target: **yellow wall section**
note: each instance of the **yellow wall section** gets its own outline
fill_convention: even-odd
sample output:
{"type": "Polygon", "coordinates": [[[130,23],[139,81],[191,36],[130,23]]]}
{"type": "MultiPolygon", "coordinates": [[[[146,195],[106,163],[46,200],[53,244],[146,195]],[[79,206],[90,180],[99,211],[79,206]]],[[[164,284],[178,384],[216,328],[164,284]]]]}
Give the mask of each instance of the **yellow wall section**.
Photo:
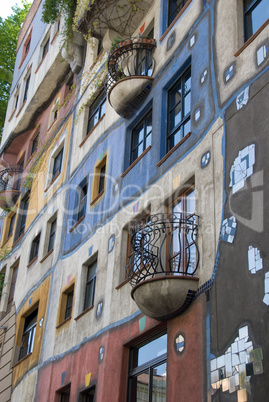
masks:
{"type": "Polygon", "coordinates": [[[48,276],[36,290],[30,295],[18,314],[16,320],[16,333],[15,350],[13,372],[13,387],[15,387],[25,374],[31,369],[38,364],[40,358],[41,348],[43,341],[49,296],[49,292],[51,280],[51,276],[48,276]],[[36,330],[33,349],[33,352],[25,357],[21,361],[17,362],[24,326],[25,318],[33,311],[38,307],[38,312],[36,330]],[[40,321],[43,317],[42,325],[40,327],[40,321]]]}

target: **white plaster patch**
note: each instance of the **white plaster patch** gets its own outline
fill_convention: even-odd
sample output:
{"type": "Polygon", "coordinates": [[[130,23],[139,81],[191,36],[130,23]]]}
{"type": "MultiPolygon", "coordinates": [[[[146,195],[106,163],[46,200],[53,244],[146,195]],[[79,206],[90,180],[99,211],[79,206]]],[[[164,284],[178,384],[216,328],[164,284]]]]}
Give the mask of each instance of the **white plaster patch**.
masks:
{"type": "Polygon", "coordinates": [[[234,341],[224,354],[211,360],[211,379],[212,393],[221,388],[223,393],[229,391],[229,393],[237,392],[237,401],[243,401],[243,398],[246,394],[246,389],[250,390],[250,381],[251,375],[247,376],[247,363],[248,365],[248,374],[250,365],[254,374],[261,374],[263,371],[262,360],[263,356],[261,348],[253,350],[253,345],[252,341],[249,341],[248,326],[245,326],[239,329],[239,336],[234,341]],[[240,377],[248,380],[240,382],[240,377]]]}
{"type": "Polygon", "coordinates": [[[265,59],[267,55],[268,51],[268,46],[265,46],[265,45],[261,47],[257,50],[257,64],[260,65],[265,59]]]}
{"type": "Polygon", "coordinates": [[[248,103],[249,97],[249,86],[237,96],[236,101],[236,105],[238,111],[240,109],[248,103]]]}
{"type": "Polygon", "coordinates": [[[222,226],[221,228],[220,239],[227,242],[232,243],[233,243],[234,238],[237,224],[236,219],[234,216],[231,216],[230,218],[223,220],[222,226]]]}
{"type": "Polygon", "coordinates": [[[248,251],[248,267],[250,271],[252,274],[256,274],[257,271],[263,268],[263,261],[260,254],[260,250],[256,247],[249,246],[248,251]]]}
{"type": "Polygon", "coordinates": [[[239,190],[244,186],[246,178],[253,174],[253,166],[255,162],[255,144],[251,144],[243,149],[244,150],[239,151],[238,155],[235,159],[230,171],[230,182],[229,186],[232,187],[232,192],[233,194],[239,190]]]}

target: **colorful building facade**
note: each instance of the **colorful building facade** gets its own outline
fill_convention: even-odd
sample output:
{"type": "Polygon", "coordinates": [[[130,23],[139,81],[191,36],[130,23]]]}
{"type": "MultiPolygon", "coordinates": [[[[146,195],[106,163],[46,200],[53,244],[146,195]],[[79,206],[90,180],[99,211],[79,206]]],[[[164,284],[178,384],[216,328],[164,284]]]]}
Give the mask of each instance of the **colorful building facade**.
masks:
{"type": "Polygon", "coordinates": [[[41,21],[44,0],[34,0],[19,37],[15,69],[0,151],[1,250],[0,353],[0,399],[4,401],[52,401],[137,402],[266,401],[268,393],[268,360],[269,276],[267,256],[268,216],[267,162],[269,7],[266,1],[223,0],[78,2],[74,34],[64,43],[65,18],[60,16],[51,26],[41,21]]]}

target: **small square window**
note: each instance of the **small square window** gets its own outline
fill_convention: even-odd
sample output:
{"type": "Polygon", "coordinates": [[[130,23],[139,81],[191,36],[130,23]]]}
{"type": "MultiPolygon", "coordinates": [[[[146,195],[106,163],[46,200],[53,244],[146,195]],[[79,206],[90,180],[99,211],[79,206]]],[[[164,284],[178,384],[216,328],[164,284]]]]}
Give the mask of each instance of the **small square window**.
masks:
{"type": "Polygon", "coordinates": [[[131,136],[132,136],[131,141],[131,158],[130,163],[132,164],[143,152],[147,148],[151,145],[152,133],[152,111],[151,111],[146,114],[146,116],[133,128],[131,136]]]}
{"type": "Polygon", "coordinates": [[[24,93],[23,102],[25,102],[27,100],[29,88],[31,75],[30,73],[25,80],[25,86],[24,93]]]}
{"type": "Polygon", "coordinates": [[[30,257],[29,261],[31,262],[32,260],[38,256],[39,247],[40,243],[40,232],[34,239],[31,246],[30,257]]]}
{"type": "Polygon", "coordinates": [[[49,238],[48,247],[48,252],[49,252],[54,249],[55,238],[56,236],[56,232],[57,218],[51,222],[49,238]]]}
{"type": "Polygon", "coordinates": [[[244,15],[245,37],[245,42],[264,24],[269,17],[269,8],[268,1],[264,0],[244,0],[244,15]]]}
{"type": "Polygon", "coordinates": [[[84,309],[85,310],[94,305],[94,300],[95,288],[96,278],[97,262],[94,262],[94,263],[88,266],[87,271],[86,285],[85,290],[84,309]]]}
{"type": "Polygon", "coordinates": [[[173,148],[179,141],[191,131],[191,70],[192,69],[188,68],[170,89],[168,92],[168,102],[167,125],[167,152],[173,148]]]}
{"type": "Polygon", "coordinates": [[[30,314],[25,318],[24,328],[21,343],[19,355],[19,360],[23,359],[24,357],[33,352],[34,341],[35,337],[37,318],[38,313],[38,309],[36,309],[30,314]]]}
{"type": "Polygon", "coordinates": [[[105,113],[106,107],[106,96],[105,91],[102,91],[98,96],[91,106],[90,105],[89,114],[87,128],[87,136],[97,124],[98,122],[102,117],[105,113]]]}

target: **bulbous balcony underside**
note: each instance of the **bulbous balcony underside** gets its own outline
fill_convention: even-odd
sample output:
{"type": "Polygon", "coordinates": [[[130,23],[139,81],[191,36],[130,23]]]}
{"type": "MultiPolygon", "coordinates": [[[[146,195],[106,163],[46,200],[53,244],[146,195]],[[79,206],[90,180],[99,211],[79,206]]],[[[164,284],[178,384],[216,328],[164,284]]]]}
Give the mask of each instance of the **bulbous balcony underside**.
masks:
{"type": "Polygon", "coordinates": [[[138,222],[132,227],[131,234],[131,245],[132,249],[126,269],[128,278],[131,285],[133,287],[131,295],[142,312],[148,316],[158,320],[166,320],[176,316],[185,310],[195,298],[199,283],[196,273],[199,261],[199,253],[197,245],[198,223],[198,215],[188,215],[181,213],[173,213],[171,214],[159,214],[150,216],[138,222]]]}
{"type": "Polygon", "coordinates": [[[141,37],[124,40],[119,43],[115,49],[110,53],[108,61],[108,71],[106,87],[108,95],[108,101],[115,111],[121,116],[125,118],[130,116],[134,111],[138,109],[141,102],[151,89],[155,64],[153,57],[153,52],[155,48],[155,40],[141,37]]]}
{"type": "Polygon", "coordinates": [[[0,208],[5,209],[8,207],[13,205],[13,201],[15,197],[19,196],[20,192],[19,190],[20,186],[22,169],[18,166],[9,166],[0,170],[0,208]]]}

